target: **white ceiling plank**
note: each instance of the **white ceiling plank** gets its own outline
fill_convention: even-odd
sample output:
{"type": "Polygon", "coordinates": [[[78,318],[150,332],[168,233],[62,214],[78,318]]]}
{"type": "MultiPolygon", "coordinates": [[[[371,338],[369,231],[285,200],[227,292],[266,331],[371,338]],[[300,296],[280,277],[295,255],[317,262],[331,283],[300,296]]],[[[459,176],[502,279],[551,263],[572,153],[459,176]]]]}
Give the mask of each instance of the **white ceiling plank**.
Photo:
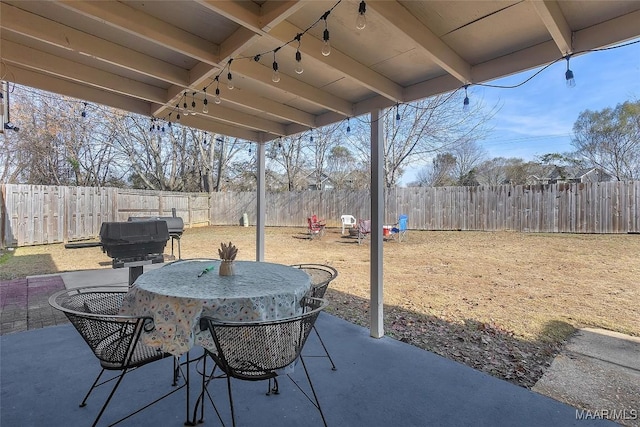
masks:
{"type": "MultiPolygon", "coordinates": [[[[272,116],[304,125],[308,127],[316,127],[315,116],[297,109],[262,97],[257,97],[253,94],[238,89],[224,92],[223,102],[229,102],[249,108],[253,109],[258,112],[263,112],[272,116]]],[[[210,90],[208,96],[210,97],[215,89],[210,90]]],[[[210,103],[212,98],[209,98],[210,103]]]]}
{"type": "Polygon", "coordinates": [[[640,10],[597,24],[574,33],[574,51],[579,52],[603,47],[640,37],[640,10]]]}
{"type": "Polygon", "coordinates": [[[204,62],[216,65],[219,61],[219,46],[135,9],[119,2],[104,2],[69,0],[59,1],[66,8],[134,35],[204,62]]]}
{"type": "MultiPolygon", "coordinates": [[[[402,102],[403,87],[358,62],[334,48],[333,47],[330,56],[323,56],[321,52],[323,42],[315,38],[309,34],[306,34],[300,49],[302,55],[311,57],[337,70],[363,86],[396,102],[402,102]]],[[[292,38],[291,34],[301,34],[303,30],[287,22],[283,22],[274,28],[269,35],[274,37],[279,41],[285,43],[289,42],[292,38]]],[[[296,49],[297,44],[289,48],[296,49]]]]}
{"type": "Polygon", "coordinates": [[[188,85],[188,72],[184,69],[99,38],[24,11],[1,2],[0,7],[1,26],[3,30],[10,31],[68,50],[92,57],[105,62],[161,80],[178,85],[188,85]]]}
{"type": "Polygon", "coordinates": [[[23,67],[36,70],[42,73],[50,73],[62,78],[66,78],[102,89],[152,102],[163,102],[166,96],[166,91],[160,88],[129,79],[56,56],[35,50],[19,44],[2,40],[2,56],[4,61],[17,64],[23,67]]]}
{"type": "Polygon", "coordinates": [[[200,4],[234,22],[253,31],[255,33],[261,33],[260,23],[259,22],[260,6],[253,2],[248,1],[242,2],[211,0],[195,0],[200,4]]]}
{"type": "Polygon", "coordinates": [[[233,63],[233,68],[234,74],[237,73],[283,91],[291,93],[310,102],[320,106],[340,113],[346,116],[351,116],[352,106],[349,102],[319,89],[302,82],[292,77],[282,74],[280,82],[274,84],[271,80],[271,75],[264,66],[257,64],[253,61],[241,61],[233,63]]]}
{"type": "Polygon", "coordinates": [[[7,70],[5,78],[8,81],[27,86],[32,87],[85,101],[91,102],[119,109],[125,111],[146,116],[149,116],[149,103],[133,98],[79,84],[50,75],[47,75],[10,64],[6,64],[7,70]]]}
{"type": "Polygon", "coordinates": [[[554,40],[563,56],[572,53],[572,32],[557,2],[552,0],[530,0],[541,19],[554,40]]]}
{"type": "Polygon", "coordinates": [[[268,32],[277,25],[283,22],[291,15],[304,7],[304,1],[293,0],[283,1],[275,1],[271,0],[262,4],[259,22],[260,27],[263,31],[268,32]]]}
{"type": "Polygon", "coordinates": [[[284,126],[276,122],[252,115],[227,108],[223,104],[217,105],[214,104],[209,106],[209,112],[206,116],[235,125],[256,130],[273,133],[279,135],[284,135],[285,131],[284,126]]]}
{"type": "Polygon", "coordinates": [[[401,4],[396,1],[376,1],[368,3],[369,8],[381,15],[385,20],[421,46],[431,58],[435,62],[446,71],[454,76],[462,83],[471,83],[471,66],[454,51],[438,38],[430,29],[425,26],[405,8],[401,4]]]}
{"type": "Polygon", "coordinates": [[[180,123],[181,125],[195,128],[222,135],[239,138],[250,141],[258,142],[260,139],[260,133],[254,131],[220,122],[211,119],[204,116],[197,115],[195,116],[186,116],[180,119],[180,123]]]}

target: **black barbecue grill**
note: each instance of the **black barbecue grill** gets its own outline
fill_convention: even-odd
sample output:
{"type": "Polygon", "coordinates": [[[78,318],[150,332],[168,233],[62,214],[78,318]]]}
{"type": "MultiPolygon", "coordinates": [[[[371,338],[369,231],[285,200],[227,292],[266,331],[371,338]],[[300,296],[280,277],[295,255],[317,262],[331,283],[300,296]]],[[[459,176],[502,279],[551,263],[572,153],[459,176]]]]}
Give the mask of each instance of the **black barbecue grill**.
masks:
{"type": "Polygon", "coordinates": [[[169,236],[171,239],[171,258],[175,260],[174,249],[174,241],[177,241],[178,251],[178,259],[181,259],[180,239],[184,231],[184,223],[181,217],[177,217],[175,207],[172,211],[173,216],[168,217],[129,217],[128,221],[134,222],[154,220],[161,221],[165,221],[167,225],[169,236]]]}
{"type": "Polygon", "coordinates": [[[143,265],[164,263],[164,249],[170,236],[166,220],[142,220],[138,221],[117,222],[105,222],[101,224],[100,235],[100,242],[78,243],[65,244],[66,248],[72,249],[92,247],[102,247],[103,252],[112,258],[112,268],[129,268],[129,286],[143,273],[143,265]]]}

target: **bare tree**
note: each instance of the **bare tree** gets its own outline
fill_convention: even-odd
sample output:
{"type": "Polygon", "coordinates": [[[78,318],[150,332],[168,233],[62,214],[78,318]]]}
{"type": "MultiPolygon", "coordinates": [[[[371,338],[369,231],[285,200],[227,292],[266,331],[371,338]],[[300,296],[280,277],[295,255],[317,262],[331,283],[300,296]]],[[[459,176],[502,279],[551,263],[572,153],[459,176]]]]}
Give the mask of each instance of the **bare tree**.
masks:
{"type": "Polygon", "coordinates": [[[640,101],[618,104],[615,109],[608,108],[595,112],[587,110],[581,113],[573,127],[574,135],[572,143],[576,150],[576,154],[587,160],[590,164],[603,170],[613,176],[618,180],[631,180],[640,178],[640,101]]]}
{"type": "MultiPolygon", "coordinates": [[[[390,188],[396,186],[406,169],[413,164],[429,161],[436,153],[450,151],[458,147],[480,139],[484,134],[485,130],[484,126],[489,116],[478,103],[469,113],[463,113],[461,106],[462,102],[460,95],[455,93],[437,96],[409,104],[403,104],[390,108],[383,114],[384,126],[384,177],[385,187],[390,188]]],[[[366,163],[370,163],[369,127],[357,126],[355,136],[355,147],[366,163]]]]}
{"type": "Polygon", "coordinates": [[[307,140],[308,136],[304,134],[298,134],[293,136],[280,138],[269,146],[267,150],[267,156],[271,163],[270,172],[273,174],[281,173],[285,178],[286,183],[285,186],[287,191],[293,191],[299,189],[301,181],[304,178],[305,172],[309,170],[310,163],[307,156],[308,150],[307,140]]]}
{"type": "Polygon", "coordinates": [[[99,186],[106,185],[122,185],[122,174],[119,168],[115,167],[117,154],[110,141],[116,127],[112,109],[88,104],[88,103],[16,85],[10,85],[12,92],[12,121],[19,123],[20,132],[13,132],[9,138],[8,151],[2,154],[8,156],[3,162],[5,166],[2,175],[10,182],[24,182],[33,184],[99,186]]]}

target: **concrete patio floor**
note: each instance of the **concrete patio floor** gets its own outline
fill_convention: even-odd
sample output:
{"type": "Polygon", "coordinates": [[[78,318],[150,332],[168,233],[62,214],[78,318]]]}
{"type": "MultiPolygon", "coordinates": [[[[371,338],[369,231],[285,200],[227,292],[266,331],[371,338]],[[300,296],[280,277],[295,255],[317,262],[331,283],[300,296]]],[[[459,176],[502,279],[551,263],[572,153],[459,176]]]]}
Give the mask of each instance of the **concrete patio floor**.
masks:
{"type": "MultiPolygon", "coordinates": [[[[524,388],[519,387],[434,354],[390,338],[373,339],[368,330],[322,312],[317,324],[337,366],[338,371],[331,371],[328,358],[309,356],[306,360],[329,426],[561,426],[616,425],[609,421],[598,419],[578,419],[576,408],[524,388]]],[[[97,393],[84,408],[77,407],[99,370],[99,363],[71,324],[54,319],[53,323],[46,323],[46,307],[40,307],[40,328],[29,330],[20,322],[23,332],[12,331],[0,337],[0,426],[87,426],[91,424],[105,396],[104,391],[97,393]]],[[[283,426],[322,425],[318,412],[287,379],[281,382],[281,394],[266,396],[266,383],[233,382],[238,425],[261,426],[268,424],[283,426]]],[[[170,389],[171,359],[140,368],[126,377],[99,425],[107,425],[170,389]]],[[[165,400],[120,424],[124,426],[180,426],[185,422],[185,392],[181,390],[165,400]]],[[[65,287],[71,288],[86,284],[105,285],[122,285],[127,283],[128,271],[121,269],[65,273],[61,274],[65,287]]],[[[30,278],[29,287],[35,296],[31,302],[42,306],[41,289],[46,286],[57,288],[59,284],[46,279],[30,278]]],[[[228,411],[225,382],[218,380],[210,388],[220,409],[228,411]]],[[[305,348],[304,355],[323,354],[313,333],[305,348]]],[[[11,298],[5,291],[4,309],[14,303],[21,304],[25,298],[22,289],[11,298]]],[[[192,363],[192,404],[199,387],[196,381],[198,368],[192,363]]],[[[205,425],[220,425],[208,404],[205,425]]],[[[294,376],[301,380],[302,370],[296,369],[294,376]]],[[[201,355],[201,350],[195,348],[191,356],[201,355]]]]}

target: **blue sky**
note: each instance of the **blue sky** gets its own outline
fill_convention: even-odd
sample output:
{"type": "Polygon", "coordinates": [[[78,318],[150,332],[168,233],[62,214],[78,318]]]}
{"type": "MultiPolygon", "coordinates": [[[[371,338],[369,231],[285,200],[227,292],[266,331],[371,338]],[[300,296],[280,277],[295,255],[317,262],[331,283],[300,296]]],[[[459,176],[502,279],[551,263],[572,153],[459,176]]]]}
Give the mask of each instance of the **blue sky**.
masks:
{"type": "MultiPolygon", "coordinates": [[[[517,157],[532,161],[537,156],[552,152],[572,152],[571,140],[572,128],[580,113],[588,109],[596,111],[611,107],[628,100],[640,100],[640,43],[605,51],[591,52],[570,58],[570,67],[575,76],[576,86],[568,89],[565,82],[566,61],[562,60],[546,69],[523,85],[514,89],[504,89],[476,86],[469,87],[470,100],[477,96],[487,107],[497,105],[501,108],[491,121],[492,132],[481,144],[487,150],[489,157],[517,157]]],[[[489,82],[498,85],[513,85],[521,83],[538,70],[537,69],[489,82]]]]}
{"type": "MultiPolygon", "coordinates": [[[[574,72],[576,87],[567,88],[565,79],[566,61],[562,60],[548,67],[522,86],[511,89],[505,89],[471,85],[468,90],[470,102],[481,102],[487,108],[500,107],[487,126],[492,130],[487,137],[478,143],[487,151],[488,157],[516,157],[527,161],[548,153],[561,153],[573,151],[571,140],[573,126],[580,113],[586,110],[598,111],[629,100],[640,101],[640,42],[628,46],[602,51],[588,53],[572,57],[570,61],[570,69],[574,72]]],[[[485,83],[494,85],[509,86],[520,84],[541,69],[538,68],[485,83]]],[[[412,182],[421,166],[409,167],[400,183],[412,182]]]]}

